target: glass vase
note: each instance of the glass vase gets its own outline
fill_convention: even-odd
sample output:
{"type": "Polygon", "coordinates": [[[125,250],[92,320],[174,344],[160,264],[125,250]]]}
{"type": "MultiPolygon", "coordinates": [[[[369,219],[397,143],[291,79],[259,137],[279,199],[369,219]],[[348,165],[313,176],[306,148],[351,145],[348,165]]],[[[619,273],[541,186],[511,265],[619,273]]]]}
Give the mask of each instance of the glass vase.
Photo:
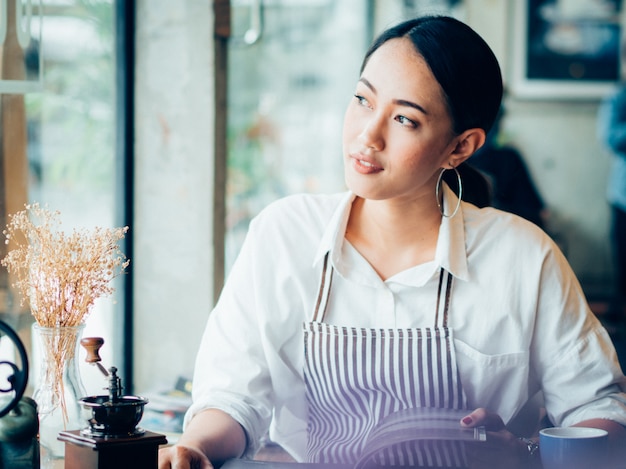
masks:
{"type": "Polygon", "coordinates": [[[39,370],[38,378],[32,398],[37,402],[40,431],[40,449],[41,469],[54,467],[55,461],[64,457],[65,443],[56,439],[61,431],[82,429],[85,425],[82,416],[82,408],[79,402],[80,398],[85,397],[86,393],[81,378],[78,364],[80,341],[85,324],[76,326],[44,327],[34,324],[33,329],[33,341],[38,349],[41,358],[38,362],[39,370]]]}

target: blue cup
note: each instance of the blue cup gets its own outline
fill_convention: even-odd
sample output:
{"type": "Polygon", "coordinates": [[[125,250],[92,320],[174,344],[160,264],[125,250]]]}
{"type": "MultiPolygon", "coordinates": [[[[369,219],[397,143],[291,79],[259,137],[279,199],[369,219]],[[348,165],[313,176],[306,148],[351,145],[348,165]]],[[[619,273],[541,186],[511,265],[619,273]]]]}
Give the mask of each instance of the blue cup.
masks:
{"type": "Polygon", "coordinates": [[[583,427],[554,427],[540,430],[540,451],[541,459],[544,469],[577,469],[604,468],[608,462],[608,434],[605,430],[583,427]]]}

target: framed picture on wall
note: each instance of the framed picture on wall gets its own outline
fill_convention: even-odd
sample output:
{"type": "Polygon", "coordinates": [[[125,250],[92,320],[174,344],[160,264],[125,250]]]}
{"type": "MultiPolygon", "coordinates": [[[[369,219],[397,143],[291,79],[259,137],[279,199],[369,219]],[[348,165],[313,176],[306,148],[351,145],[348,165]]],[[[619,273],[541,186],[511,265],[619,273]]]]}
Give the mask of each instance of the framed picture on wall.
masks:
{"type": "Polygon", "coordinates": [[[513,96],[521,98],[554,99],[597,99],[611,91],[619,80],[621,75],[620,45],[622,32],[621,21],[622,0],[519,0],[514,3],[512,71],[510,90],[513,96]]]}

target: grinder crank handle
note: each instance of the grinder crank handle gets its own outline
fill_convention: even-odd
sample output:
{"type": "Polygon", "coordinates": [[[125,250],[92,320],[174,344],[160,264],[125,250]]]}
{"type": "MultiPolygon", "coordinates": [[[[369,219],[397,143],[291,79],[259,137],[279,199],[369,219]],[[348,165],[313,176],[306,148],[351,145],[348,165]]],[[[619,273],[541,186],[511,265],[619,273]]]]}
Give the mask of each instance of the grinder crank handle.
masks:
{"type": "Polygon", "coordinates": [[[87,337],[81,339],[80,344],[85,348],[87,352],[87,356],[85,360],[88,363],[96,365],[106,378],[109,376],[109,372],[106,369],[101,363],[101,358],[99,355],[99,351],[104,343],[104,339],[97,337],[87,337]]]}

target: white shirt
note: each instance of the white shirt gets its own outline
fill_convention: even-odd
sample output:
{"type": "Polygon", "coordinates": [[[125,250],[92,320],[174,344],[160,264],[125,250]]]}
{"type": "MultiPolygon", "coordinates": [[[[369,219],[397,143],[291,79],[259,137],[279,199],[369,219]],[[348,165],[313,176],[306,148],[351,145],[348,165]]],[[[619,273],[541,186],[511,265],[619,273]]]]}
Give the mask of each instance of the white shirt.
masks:
{"type": "MultiPolygon", "coordinates": [[[[505,423],[510,421],[528,400],[542,390],[548,415],[555,425],[568,425],[593,417],[609,418],[626,425],[626,385],[611,340],[589,309],[578,282],[562,253],[542,230],[521,218],[492,208],[479,209],[464,202],[455,217],[442,219],[434,261],[408,269],[383,281],[364,258],[343,238],[354,194],[296,195],[274,202],[253,220],[242,249],[207,325],[197,357],[193,386],[193,402],[185,421],[205,408],[219,408],[229,413],[244,427],[248,437],[248,455],[254,454],[271,421],[270,437],[300,461],[305,460],[307,412],[303,376],[303,322],[310,321],[318,292],[324,255],[328,252],[335,271],[326,322],[368,328],[407,328],[433,326],[439,270],[441,266],[454,276],[450,302],[449,325],[453,330],[459,371],[470,409],[485,407],[500,414],[505,423]]],[[[445,213],[452,213],[458,198],[445,186],[445,213]]]]}

